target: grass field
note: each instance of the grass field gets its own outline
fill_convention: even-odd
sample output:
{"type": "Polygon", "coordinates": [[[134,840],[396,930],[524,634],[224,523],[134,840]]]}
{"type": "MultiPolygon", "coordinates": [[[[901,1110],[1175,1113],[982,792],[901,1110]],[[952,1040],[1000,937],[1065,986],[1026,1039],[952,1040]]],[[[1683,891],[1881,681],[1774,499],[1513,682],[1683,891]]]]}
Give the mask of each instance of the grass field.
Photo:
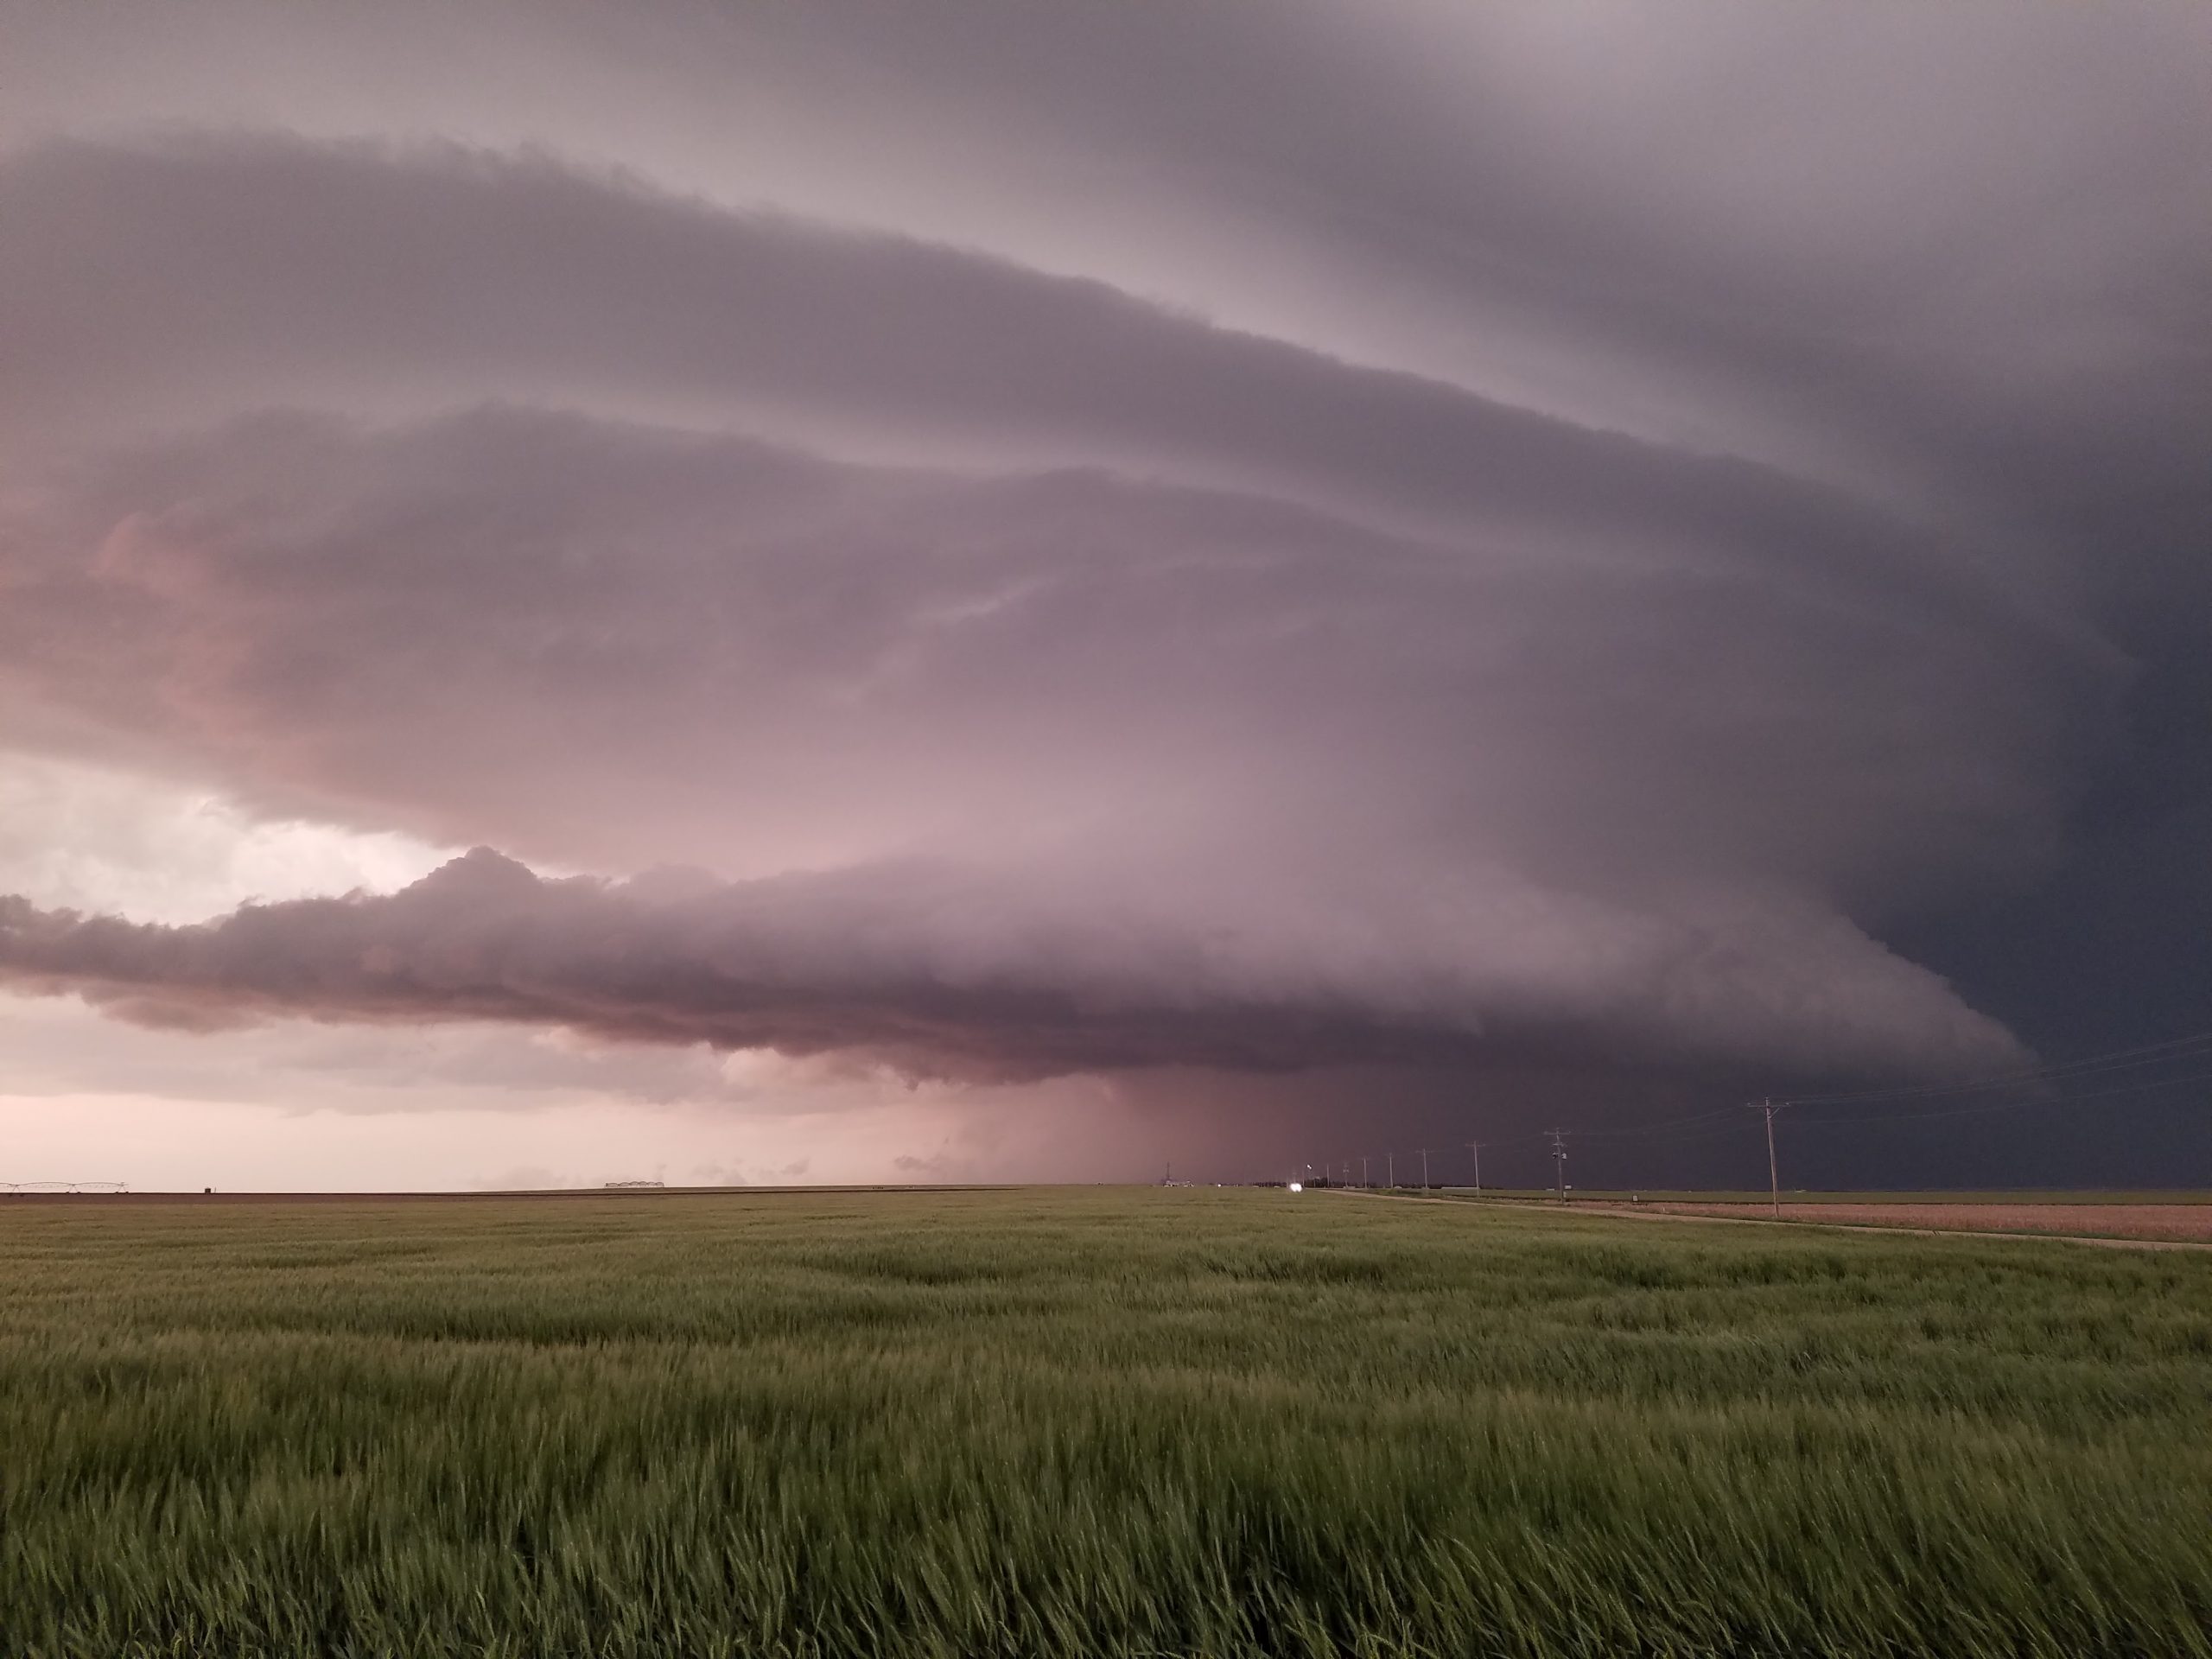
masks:
{"type": "Polygon", "coordinates": [[[0,1204],[0,1649],[34,1656],[1390,1654],[2212,1655],[2212,1258],[2003,1241],[1643,1224],[1545,1211],[1200,1189],[203,1206],[0,1204]]]}

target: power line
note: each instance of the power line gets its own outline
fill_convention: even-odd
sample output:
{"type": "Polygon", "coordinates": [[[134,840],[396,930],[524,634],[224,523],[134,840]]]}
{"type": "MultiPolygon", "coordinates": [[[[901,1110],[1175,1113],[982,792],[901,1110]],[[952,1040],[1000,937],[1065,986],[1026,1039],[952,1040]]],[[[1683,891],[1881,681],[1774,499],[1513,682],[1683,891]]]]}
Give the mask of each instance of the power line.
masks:
{"type": "Polygon", "coordinates": [[[2200,1052],[2212,1052],[2212,1030],[2142,1046],[2105,1052],[2005,1074],[1949,1082],[1815,1095],[1791,1096],[1791,1104],[1824,1104],[1931,1096],[2018,1086],[2112,1070],[2123,1070],[2200,1057],[2200,1052]]]}
{"type": "Polygon", "coordinates": [[[1733,1121],[1736,1116],[1732,1109],[1722,1109],[1679,1119],[1663,1121],[1658,1123],[1625,1128],[1577,1130],[1578,1135],[1586,1138],[1617,1138],[1644,1135],[1671,1128],[1706,1122],[1725,1118],[1733,1121]]]}
{"type": "Polygon", "coordinates": [[[1805,1117],[1796,1121],[1809,1126],[1840,1127],[1939,1121],[1961,1116],[2073,1105],[2087,1102],[2154,1091],[2194,1083],[2212,1081],[2212,1070],[2166,1078],[2090,1091],[2029,1099],[1986,1103],[1942,1110],[1885,1114],[1872,1116],[1805,1117]]]}
{"type": "MultiPolygon", "coordinates": [[[[1827,1126],[1936,1120],[1957,1116],[2071,1103],[2212,1080],[2212,1070],[2086,1092],[2070,1091],[2030,1099],[1986,1103],[1941,1111],[1888,1114],[1877,1116],[1804,1116],[1795,1121],[1827,1126]]],[[[2091,1057],[2018,1077],[2029,1081],[2050,1081],[2197,1058],[2212,1052],[2212,1032],[2091,1057]]],[[[1688,1141],[1727,1132],[1725,1128],[1701,1132],[1697,1126],[1737,1122],[1734,1109],[1722,1109],[1656,1123],[1573,1131],[1584,1139],[1643,1139],[1662,1135],[1667,1140],[1688,1141]],[[1679,1135],[1672,1132],[1687,1129],[1698,1132],[1679,1135]]],[[[1962,1084],[1821,1096],[1794,1096],[1773,1101],[1774,1110],[1812,1105],[1917,1097],[2003,1086],[1995,1079],[1972,1085],[1962,1084]]],[[[1520,1138],[1541,1141],[1541,1133],[1520,1138]]]]}
{"type": "Polygon", "coordinates": [[[1775,1219],[1780,1219],[1778,1192],[1778,1173],[1774,1137],[1774,1116],[1777,1108],[1770,1097],[1756,1103],[1756,1109],[1763,1111],[1764,1121],[1766,1144],[1769,1157],[1772,1213],[1775,1219]]]}
{"type": "MultiPolygon", "coordinates": [[[[1769,1142],[1770,1201],[1778,1213],[1778,1159],[1771,1129],[1775,1114],[1803,1107],[1910,1100],[2049,1084],[2066,1084],[2107,1075],[2212,1058],[2212,1031],[2201,1031],[2139,1046],[2098,1052],[2016,1072],[1948,1083],[1764,1099],[1751,1105],[1761,1112],[1769,1142]]],[[[1480,1151],[1548,1141],[1554,1160],[1557,1195],[1565,1202],[1566,1139],[1570,1133],[1598,1141],[1636,1141],[1656,1146],[1684,1145],[1735,1135],[1742,1122],[1739,1108],[1715,1109],[1653,1123],[1587,1129],[1555,1128],[1514,1136],[1462,1142],[1474,1156],[1475,1191],[1482,1192],[1480,1151]]],[[[2212,1082],[2212,1070],[2201,1070],[2087,1090],[2066,1087],[2020,1099],[1985,1102],[1940,1110],[1913,1110],[1871,1116],[1795,1114],[1793,1122],[1824,1129],[1930,1122],[2001,1112],[2063,1107],[2212,1082]]],[[[1423,1185],[1427,1185],[1427,1150],[1423,1150],[1423,1185]]],[[[1394,1157],[1389,1179],[1395,1185],[1394,1157]]]]}

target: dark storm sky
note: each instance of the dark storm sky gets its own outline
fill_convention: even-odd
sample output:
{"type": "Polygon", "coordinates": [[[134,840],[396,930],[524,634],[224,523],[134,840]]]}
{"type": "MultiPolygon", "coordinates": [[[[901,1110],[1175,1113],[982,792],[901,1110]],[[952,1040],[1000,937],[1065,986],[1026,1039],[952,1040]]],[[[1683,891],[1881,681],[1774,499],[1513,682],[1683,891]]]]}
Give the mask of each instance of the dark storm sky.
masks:
{"type": "MultiPolygon", "coordinates": [[[[12,6],[0,35],[0,980],[24,995],[21,1102],[133,1101],[54,1155],[121,1158],[128,1123],[238,1106],[207,1069],[283,1070],[296,1109],[435,1118],[459,1086],[422,1046],[463,1033],[469,1086],[525,1112],[588,1095],[606,1145],[673,1099],[721,1120],[807,1118],[815,1173],[1120,1175],[1177,1150],[1197,1173],[1568,1124],[1619,1132],[1782,1092],[1922,1086],[2212,1028],[2212,13],[2172,6],[738,5],[625,6],[12,6]],[[729,1056],[788,1068],[733,1095],[729,1056]]],[[[2022,1111],[1796,1131],[1792,1170],[1808,1182],[2212,1179],[2212,1103],[2183,1051],[2165,1068],[2087,1075],[2022,1111]]],[[[1591,1136],[1581,1179],[1636,1185],[1764,1173],[1755,1135],[1591,1136]]],[[[1873,1116],[1993,1098],[1910,1095],[1873,1116]]]]}

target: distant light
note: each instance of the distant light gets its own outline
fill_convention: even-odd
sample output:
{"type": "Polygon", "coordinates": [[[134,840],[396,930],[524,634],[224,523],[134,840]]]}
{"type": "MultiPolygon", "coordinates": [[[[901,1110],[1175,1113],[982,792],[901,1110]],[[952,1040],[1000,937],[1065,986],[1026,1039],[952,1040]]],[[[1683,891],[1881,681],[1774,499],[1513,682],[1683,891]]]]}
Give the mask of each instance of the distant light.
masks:
{"type": "Polygon", "coordinates": [[[1302,1192],[1302,1183],[1293,1181],[1288,1185],[1288,1191],[1294,1193],[1302,1192]]]}

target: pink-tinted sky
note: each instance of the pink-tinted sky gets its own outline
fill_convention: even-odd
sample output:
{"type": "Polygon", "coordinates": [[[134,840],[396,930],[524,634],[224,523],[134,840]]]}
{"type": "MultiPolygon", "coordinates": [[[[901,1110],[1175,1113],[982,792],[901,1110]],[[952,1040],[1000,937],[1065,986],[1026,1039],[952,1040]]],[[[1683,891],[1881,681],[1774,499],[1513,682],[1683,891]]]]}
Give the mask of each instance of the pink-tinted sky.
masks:
{"type": "MultiPolygon", "coordinates": [[[[857,1180],[1274,1174],[1306,1158],[1575,1125],[1627,1128],[1773,1089],[1960,1077],[2212,1025],[2212,15],[2194,5],[1070,5],[123,4],[55,0],[0,15],[0,1179],[111,1179],[143,1186],[469,1186],[625,1179],[857,1180]]],[[[2050,1179],[2078,1143],[2050,1125],[1986,1168],[2050,1179]]],[[[1837,1175],[1885,1176],[1888,1143],[1834,1155],[1837,1175]]],[[[1738,1146],[1668,1173],[1740,1177],[1738,1146]]]]}

